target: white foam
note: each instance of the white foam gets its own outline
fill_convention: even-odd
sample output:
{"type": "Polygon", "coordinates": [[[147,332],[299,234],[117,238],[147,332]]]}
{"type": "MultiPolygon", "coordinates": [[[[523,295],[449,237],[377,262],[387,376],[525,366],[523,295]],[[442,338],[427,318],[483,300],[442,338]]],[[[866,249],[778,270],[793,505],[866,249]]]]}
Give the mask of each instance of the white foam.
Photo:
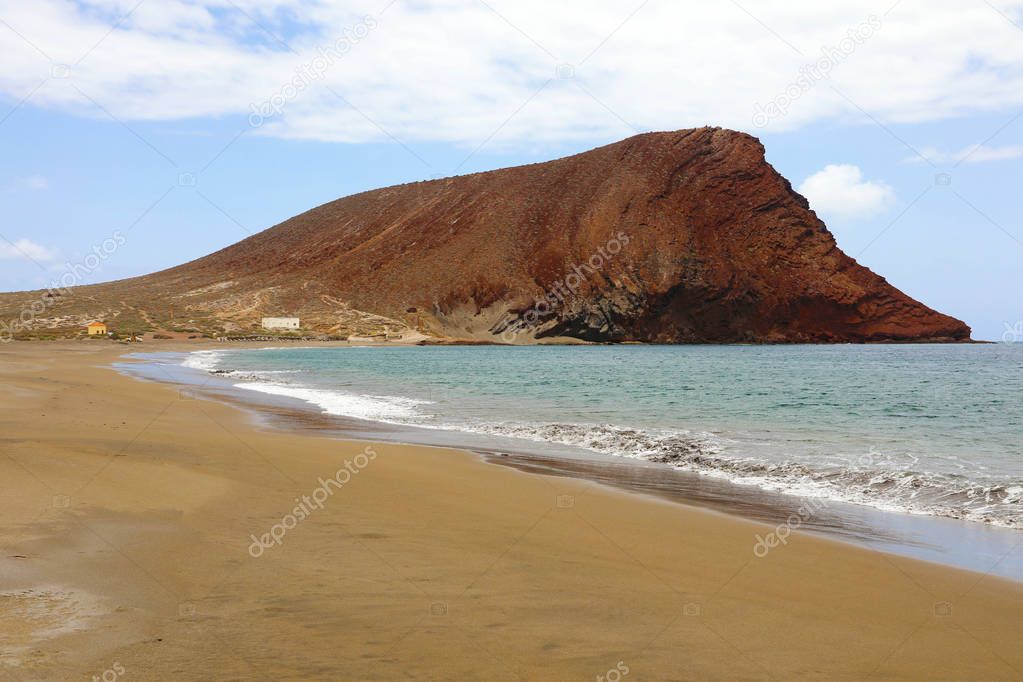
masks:
{"type": "Polygon", "coordinates": [[[419,423],[429,418],[418,410],[419,406],[429,404],[431,402],[398,396],[379,396],[357,395],[331,390],[299,387],[277,383],[261,383],[235,383],[237,388],[299,399],[318,407],[326,414],[396,424],[410,425],[419,423]]]}
{"type": "Polygon", "coordinates": [[[261,370],[257,371],[243,370],[211,370],[216,372],[217,375],[226,379],[232,379],[240,381],[251,381],[255,382],[268,381],[274,381],[276,377],[284,375],[302,374],[302,370],[261,370]]]}
{"type": "Polygon", "coordinates": [[[505,423],[474,424],[456,427],[463,431],[575,446],[604,454],[663,463],[679,469],[769,491],[836,502],[859,504],[889,511],[973,520],[1011,528],[1023,528],[1023,509],[1020,505],[1023,485],[976,479],[964,476],[915,471],[911,468],[919,458],[894,459],[873,452],[856,458],[857,465],[819,466],[793,461],[770,461],[754,457],[742,457],[728,452],[731,442],[713,434],[680,430],[641,430],[606,424],[505,423]]]}
{"type": "Polygon", "coordinates": [[[215,369],[219,363],[223,353],[219,351],[201,350],[190,353],[180,365],[189,368],[204,371],[211,371],[215,369]]]}

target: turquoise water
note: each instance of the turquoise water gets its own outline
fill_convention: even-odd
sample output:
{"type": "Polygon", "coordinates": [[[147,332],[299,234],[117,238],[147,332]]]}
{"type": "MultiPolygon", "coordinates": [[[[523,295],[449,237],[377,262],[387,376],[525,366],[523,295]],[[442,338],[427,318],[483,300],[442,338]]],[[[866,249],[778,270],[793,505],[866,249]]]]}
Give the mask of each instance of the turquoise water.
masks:
{"type": "Polygon", "coordinates": [[[203,351],[191,355],[185,365],[216,372],[241,388],[301,399],[330,415],[522,440],[535,449],[547,444],[571,445],[607,455],[647,460],[770,490],[869,505],[877,508],[982,521],[1010,527],[1023,527],[1023,344],[992,345],[800,346],[385,347],[203,351]]]}

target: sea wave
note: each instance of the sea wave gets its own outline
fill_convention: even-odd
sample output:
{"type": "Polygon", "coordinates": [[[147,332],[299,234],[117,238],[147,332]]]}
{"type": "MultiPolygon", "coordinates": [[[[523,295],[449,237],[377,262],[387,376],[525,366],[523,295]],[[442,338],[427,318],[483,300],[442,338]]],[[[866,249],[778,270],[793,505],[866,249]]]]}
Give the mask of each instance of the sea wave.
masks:
{"type": "Polygon", "coordinates": [[[228,351],[206,350],[190,352],[180,364],[184,367],[207,372],[223,378],[255,382],[262,381],[272,381],[282,375],[301,374],[301,370],[294,369],[274,370],[243,370],[223,368],[221,365],[228,351]]]}
{"type": "Polygon", "coordinates": [[[427,418],[416,409],[430,402],[400,396],[366,395],[351,394],[332,390],[305,387],[273,382],[243,382],[235,384],[237,388],[299,399],[318,407],[325,414],[394,424],[413,425],[427,418]]]}
{"type": "Polygon", "coordinates": [[[471,426],[466,429],[474,432],[582,447],[599,453],[666,464],[682,470],[725,479],[733,483],[793,495],[866,505],[884,510],[978,521],[1013,528],[1023,528],[1023,480],[1005,481],[982,481],[958,474],[924,472],[905,468],[904,460],[873,451],[845,458],[845,465],[818,466],[796,461],[774,462],[759,458],[737,456],[732,451],[734,444],[715,434],[690,431],[642,430],[619,426],[560,423],[501,423],[471,426]]]}
{"type": "Polygon", "coordinates": [[[214,369],[209,372],[225,379],[247,382],[269,382],[280,381],[281,376],[301,374],[302,370],[260,370],[214,369]]]}
{"type": "Polygon", "coordinates": [[[814,463],[745,455],[758,449],[746,442],[733,441],[719,434],[698,431],[639,428],[610,424],[495,422],[440,420],[423,407],[434,403],[401,396],[355,394],[286,382],[273,371],[237,371],[218,368],[220,357],[218,351],[201,351],[190,355],[185,365],[230,377],[237,388],[300,399],[331,415],[392,424],[448,430],[534,442],[574,446],[605,455],[643,460],[774,492],[865,505],[884,510],[978,521],[1011,528],[1023,528],[1023,480],[997,480],[978,473],[938,473],[919,470],[919,458],[909,455],[897,456],[873,451],[843,455],[835,453],[814,463]]]}
{"type": "Polygon", "coordinates": [[[220,351],[201,350],[192,352],[187,355],[181,364],[181,366],[188,368],[205,371],[212,371],[216,369],[224,353],[220,351]]]}

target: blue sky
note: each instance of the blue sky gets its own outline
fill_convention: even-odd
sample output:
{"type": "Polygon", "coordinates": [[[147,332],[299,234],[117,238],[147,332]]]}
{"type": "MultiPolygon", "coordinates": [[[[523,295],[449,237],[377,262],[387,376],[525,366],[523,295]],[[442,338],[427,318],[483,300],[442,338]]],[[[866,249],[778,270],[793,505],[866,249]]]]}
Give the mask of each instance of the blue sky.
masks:
{"type": "Polygon", "coordinates": [[[326,201],[375,187],[556,158],[646,131],[710,124],[742,129],[763,139],[770,162],[808,196],[845,251],[925,303],[969,322],[977,338],[997,340],[1022,317],[1023,225],[1018,198],[1023,156],[1023,3],[833,3],[737,3],[711,10],[695,3],[678,16],[679,2],[596,3],[583,15],[566,5],[465,1],[368,3],[115,0],[85,3],[42,0],[36,5],[0,0],[0,81],[0,290],[46,287],[117,231],[127,238],[84,281],[103,281],[152,272],[200,257],[326,201]],[[755,114],[787,92],[795,95],[765,121],[755,114]]]}

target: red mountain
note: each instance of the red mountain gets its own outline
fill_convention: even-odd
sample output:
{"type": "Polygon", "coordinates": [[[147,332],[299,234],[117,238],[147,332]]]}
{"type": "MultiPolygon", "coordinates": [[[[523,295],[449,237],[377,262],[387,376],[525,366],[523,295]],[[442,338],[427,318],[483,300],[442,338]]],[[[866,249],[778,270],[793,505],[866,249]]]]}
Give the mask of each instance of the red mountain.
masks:
{"type": "MultiPolygon", "coordinates": [[[[686,342],[796,342],[967,341],[969,327],[910,298],[842,252],[804,198],[765,160],[763,145],[749,135],[716,127],[643,135],[555,161],[365,192],[325,204],[214,254],[170,270],[131,280],[78,288],[56,300],[33,325],[40,330],[62,316],[76,324],[89,315],[151,327],[187,326],[205,331],[250,329],[264,316],[301,316],[303,327],[322,332],[349,333],[370,327],[413,328],[435,337],[523,342],[562,337],[599,341],[686,342]]],[[[0,309],[8,314],[29,298],[5,294],[0,309]]]]}

